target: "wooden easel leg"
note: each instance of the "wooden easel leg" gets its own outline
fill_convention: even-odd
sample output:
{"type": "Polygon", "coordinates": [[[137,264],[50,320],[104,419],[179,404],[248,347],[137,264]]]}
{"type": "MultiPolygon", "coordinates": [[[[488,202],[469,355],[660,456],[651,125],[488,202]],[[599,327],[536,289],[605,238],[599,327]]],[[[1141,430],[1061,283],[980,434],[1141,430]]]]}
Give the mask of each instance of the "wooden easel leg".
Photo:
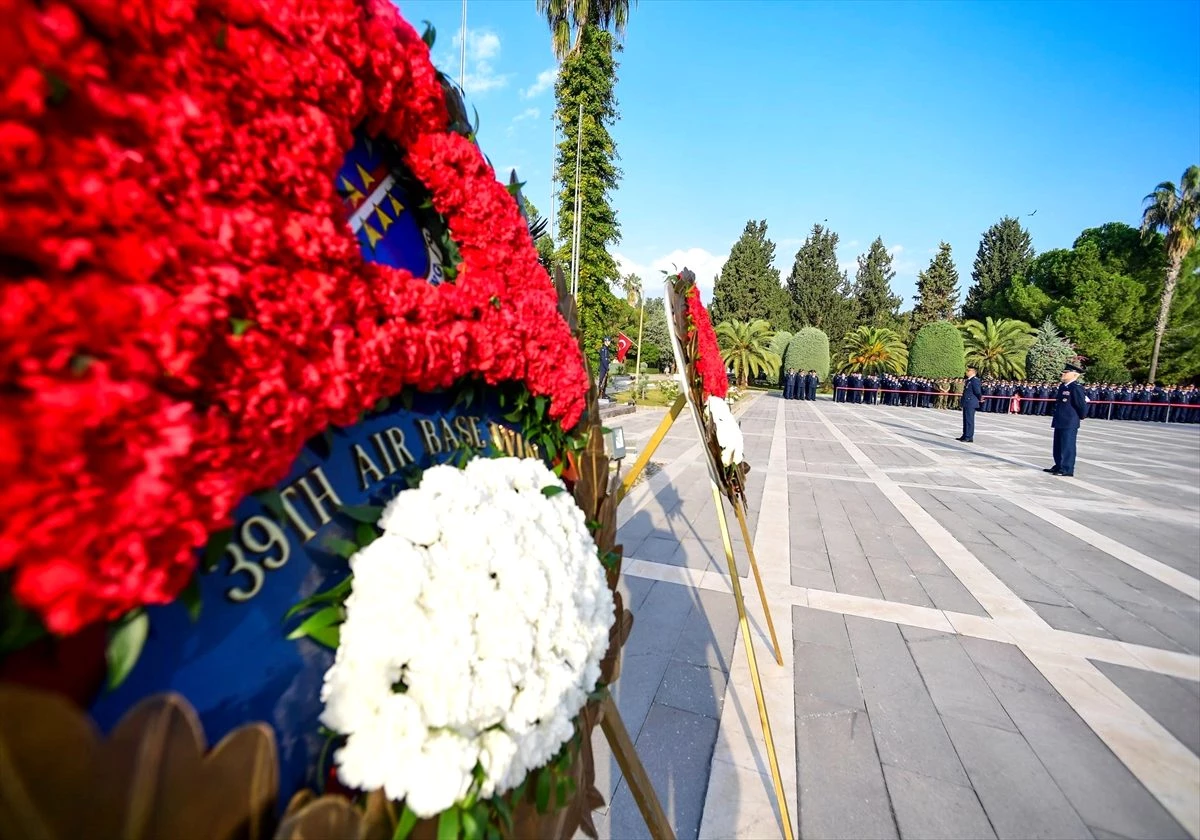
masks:
{"type": "Polygon", "coordinates": [[[723,496],[716,482],[709,478],[715,504],[735,602],[738,612],[740,629],[749,667],[768,755],[773,784],[783,826],[785,840],[793,840],[794,837],[764,696],[747,615],[727,522],[722,503],[723,496]]]}
{"type": "Polygon", "coordinates": [[[601,703],[601,725],[609,744],[653,840],[675,840],[675,836],[623,722],[615,703],[610,694],[601,703]]]}
{"type": "Polygon", "coordinates": [[[616,493],[616,498],[618,504],[629,491],[670,429],[674,421],[678,417],[686,403],[686,397],[681,393],[669,409],[643,450],[622,480],[621,484],[616,493]]]}
{"type": "Polygon", "coordinates": [[[781,651],[774,627],[770,609],[754,551],[751,538],[743,509],[740,500],[734,500],[734,509],[748,553],[751,567],[760,597],[774,651],[774,655],[778,665],[783,665],[783,661],[781,651]]]}

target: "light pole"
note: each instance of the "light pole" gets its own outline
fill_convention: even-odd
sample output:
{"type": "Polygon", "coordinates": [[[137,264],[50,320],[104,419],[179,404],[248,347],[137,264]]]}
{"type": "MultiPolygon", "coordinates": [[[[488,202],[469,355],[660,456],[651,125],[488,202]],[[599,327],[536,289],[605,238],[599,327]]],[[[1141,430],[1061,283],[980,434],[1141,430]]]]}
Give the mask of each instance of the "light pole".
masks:
{"type": "Polygon", "coordinates": [[[460,42],[460,86],[465,96],[465,76],[467,45],[467,0],[463,0],[462,5],[462,13],[460,42]]]}

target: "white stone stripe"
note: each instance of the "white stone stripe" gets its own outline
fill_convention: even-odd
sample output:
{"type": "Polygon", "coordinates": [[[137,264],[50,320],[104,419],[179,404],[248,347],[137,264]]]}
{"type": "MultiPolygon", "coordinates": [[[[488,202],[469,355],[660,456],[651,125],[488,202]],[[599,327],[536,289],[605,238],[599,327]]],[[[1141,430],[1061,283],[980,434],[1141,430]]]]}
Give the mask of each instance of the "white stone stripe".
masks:
{"type": "MultiPolygon", "coordinates": [[[[699,835],[702,840],[725,840],[732,837],[763,837],[782,834],[782,823],[777,807],[741,633],[736,635],[699,835]]],[[[787,516],[760,516],[753,539],[755,554],[762,575],[784,661],[782,668],[774,660],[758,598],[748,594],[743,600],[760,644],[758,661],[785,797],[794,831],[799,832],[795,739],[794,664],[790,644],[792,637],[791,605],[778,597],[780,590],[790,587],[790,530],[787,516]]],[[[788,510],[786,439],[784,417],[785,403],[781,399],[776,406],[771,449],[767,464],[761,509],[775,512],[788,510]]],[[[729,586],[723,574],[720,583],[729,586]]]]}
{"type": "Polygon", "coordinates": [[[1192,837],[1200,836],[1200,759],[1089,662],[1081,668],[1077,662],[1061,663],[1051,655],[1026,651],[1029,659],[1097,735],[1179,822],[1192,837]]]}
{"type": "Polygon", "coordinates": [[[1196,600],[1200,600],[1200,580],[1087,527],[1056,512],[1022,498],[1009,498],[1011,503],[1034,515],[1151,577],[1196,600]]]}

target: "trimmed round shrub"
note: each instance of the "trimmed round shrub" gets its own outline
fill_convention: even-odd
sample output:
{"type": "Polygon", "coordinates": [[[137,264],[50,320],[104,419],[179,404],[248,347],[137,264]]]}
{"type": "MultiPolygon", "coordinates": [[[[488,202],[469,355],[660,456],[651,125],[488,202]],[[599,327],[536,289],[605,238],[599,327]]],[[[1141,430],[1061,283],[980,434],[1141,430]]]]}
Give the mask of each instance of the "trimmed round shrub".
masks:
{"type": "Polygon", "coordinates": [[[828,377],[830,369],[830,348],[828,336],[822,331],[814,327],[804,327],[793,336],[788,344],[783,366],[784,371],[790,368],[804,371],[815,370],[823,382],[828,377]]]}
{"type": "Polygon", "coordinates": [[[917,333],[909,353],[908,375],[926,378],[954,378],[963,377],[965,370],[965,356],[964,343],[959,329],[950,321],[937,321],[922,327],[917,333]]]}

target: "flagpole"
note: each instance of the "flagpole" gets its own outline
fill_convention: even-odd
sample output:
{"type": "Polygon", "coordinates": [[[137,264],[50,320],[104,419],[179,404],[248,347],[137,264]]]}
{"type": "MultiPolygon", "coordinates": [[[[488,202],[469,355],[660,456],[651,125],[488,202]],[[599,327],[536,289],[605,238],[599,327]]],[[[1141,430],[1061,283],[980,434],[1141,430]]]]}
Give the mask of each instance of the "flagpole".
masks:
{"type": "Polygon", "coordinates": [[[637,350],[637,376],[635,376],[635,395],[637,386],[640,385],[640,379],[642,362],[641,357],[641,345],[643,333],[644,315],[644,291],[642,288],[643,283],[639,277],[639,287],[640,311],[637,350]]]}
{"type": "Polygon", "coordinates": [[[555,174],[555,154],[557,146],[557,124],[552,116],[552,148],[551,177],[550,234],[551,242],[556,244],[555,234],[556,228],[555,221],[557,206],[557,198],[555,190],[556,183],[555,174]]]}
{"type": "Polygon", "coordinates": [[[582,134],[583,105],[581,100],[579,107],[579,115],[577,125],[577,147],[575,181],[575,203],[572,260],[572,295],[578,304],[580,266],[581,232],[582,225],[581,214],[582,205],[580,188],[581,172],[582,134]]]}
{"type": "Polygon", "coordinates": [[[463,0],[462,5],[461,37],[460,54],[460,86],[465,96],[465,75],[467,44],[467,0],[463,0]]]}

